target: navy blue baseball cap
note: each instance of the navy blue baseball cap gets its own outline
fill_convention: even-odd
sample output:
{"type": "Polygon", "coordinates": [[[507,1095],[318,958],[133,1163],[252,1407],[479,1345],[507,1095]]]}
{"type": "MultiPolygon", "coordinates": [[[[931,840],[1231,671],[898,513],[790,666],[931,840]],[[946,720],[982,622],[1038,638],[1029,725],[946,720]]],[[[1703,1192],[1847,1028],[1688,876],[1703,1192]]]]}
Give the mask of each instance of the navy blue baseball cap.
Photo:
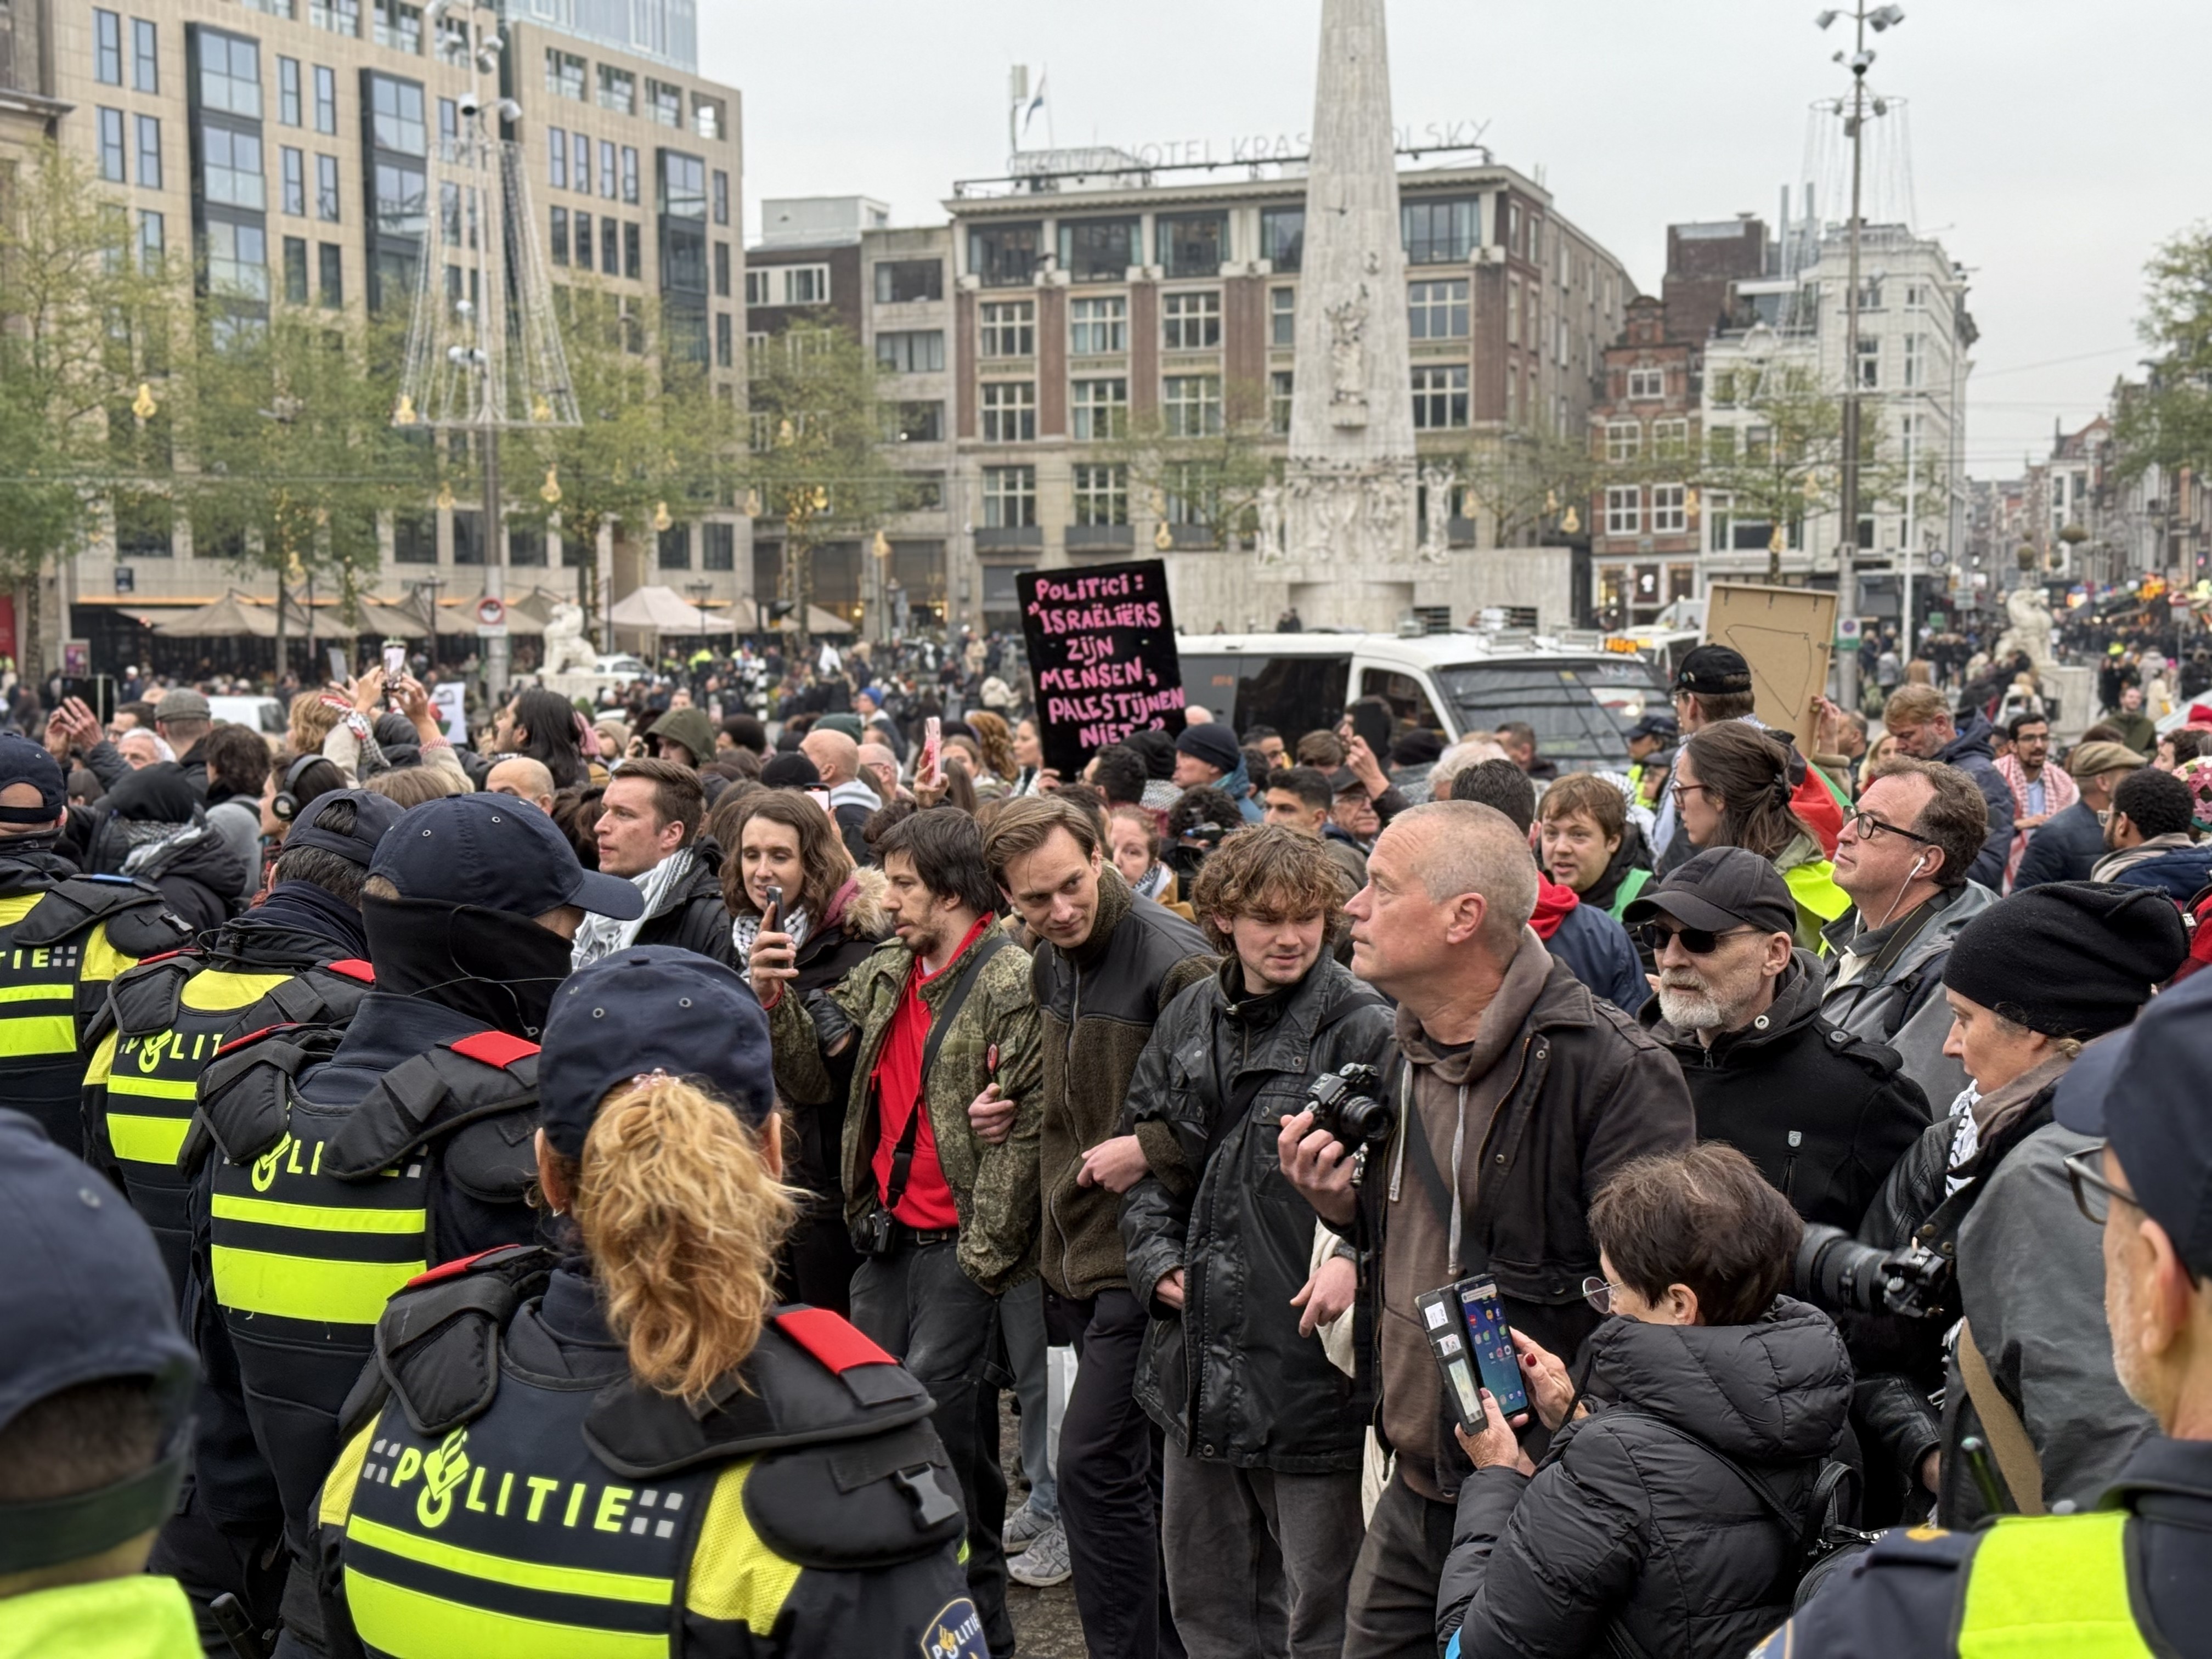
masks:
{"type": "Polygon", "coordinates": [[[39,805],[0,805],[0,823],[50,827],[62,815],[66,805],[66,789],[59,765],[42,745],[21,734],[10,733],[0,737],[0,790],[15,784],[30,784],[41,792],[39,805]]]}
{"type": "Polygon", "coordinates": [[[644,898],[633,882],[582,867],[571,844],[546,815],[502,794],[477,793],[439,798],[408,811],[380,840],[368,873],[389,880],[404,899],[468,905],[532,918],[568,905],[622,921],[642,916],[644,898]]]}
{"type": "Polygon", "coordinates": [[[538,1071],[541,1122],[550,1143],[566,1157],[578,1157],[605,1096],[634,1078],[658,1072],[693,1081],[757,1128],[774,1112],[775,1097],[768,1018],[745,982],[729,967],[679,946],[634,946],[580,969],[558,987],[544,1032],[538,1071]]]}
{"type": "Polygon", "coordinates": [[[327,851],[365,868],[371,865],[384,836],[401,820],[407,810],[387,796],[367,789],[347,789],[315,797],[292,823],[283,843],[286,849],[306,847],[327,851]],[[349,816],[331,810],[341,803],[351,806],[350,830],[339,830],[332,820],[349,816]]]}
{"type": "Polygon", "coordinates": [[[2198,1274],[2212,1273],[2212,1095],[2204,1085],[2212,1071],[2212,972],[2199,974],[2151,1000],[2133,1024],[2090,1043],[2061,1080],[2053,1097],[2054,1116],[2065,1128],[2105,1139],[2118,1160],[2141,1208],[2166,1231],[2181,1258],[2198,1274]]]}
{"type": "Polygon", "coordinates": [[[1626,741],[1650,737],[1659,738],[1671,743],[1679,739],[1679,723],[1672,714],[1650,709],[1644,714],[1623,734],[1626,741]]]}
{"type": "Polygon", "coordinates": [[[14,1423],[27,1408],[64,1390],[94,1382],[133,1378],[151,1379],[169,1418],[170,1437],[152,1468],[90,1492],[0,1506],[0,1575],[31,1571],[99,1553],[161,1523],[173,1508],[188,1443],[183,1431],[198,1361],[179,1327],[171,1280],[152,1234],[117,1190],[75,1156],[55,1146],[29,1116],[0,1109],[0,1260],[8,1263],[7,1342],[0,1347],[0,1430],[14,1423]]]}

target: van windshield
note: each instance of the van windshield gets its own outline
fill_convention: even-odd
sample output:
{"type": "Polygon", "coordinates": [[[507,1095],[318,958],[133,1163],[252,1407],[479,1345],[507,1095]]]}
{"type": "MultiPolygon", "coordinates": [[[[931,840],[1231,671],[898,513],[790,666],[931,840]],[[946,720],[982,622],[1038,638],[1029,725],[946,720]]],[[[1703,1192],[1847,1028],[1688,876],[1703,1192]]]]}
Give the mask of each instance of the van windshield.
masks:
{"type": "Polygon", "coordinates": [[[1651,665],[1629,655],[1514,663],[1481,663],[1439,668],[1435,676],[1467,732],[1487,732],[1510,720],[1525,722],[1534,731],[1539,753],[1556,763],[1562,771],[1597,768],[1625,769],[1629,763],[1623,732],[1650,704],[1664,705],[1665,691],[1651,665]]]}

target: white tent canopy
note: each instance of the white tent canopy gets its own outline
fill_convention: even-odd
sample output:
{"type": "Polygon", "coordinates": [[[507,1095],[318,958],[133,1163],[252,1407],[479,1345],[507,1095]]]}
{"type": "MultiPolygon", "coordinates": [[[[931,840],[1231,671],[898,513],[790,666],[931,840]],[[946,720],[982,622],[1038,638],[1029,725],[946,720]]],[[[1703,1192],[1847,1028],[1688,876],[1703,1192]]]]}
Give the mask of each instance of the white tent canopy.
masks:
{"type": "Polygon", "coordinates": [[[665,586],[648,585],[641,586],[613,605],[608,617],[614,626],[680,635],[734,632],[735,622],[728,611],[702,610],[665,586]]]}

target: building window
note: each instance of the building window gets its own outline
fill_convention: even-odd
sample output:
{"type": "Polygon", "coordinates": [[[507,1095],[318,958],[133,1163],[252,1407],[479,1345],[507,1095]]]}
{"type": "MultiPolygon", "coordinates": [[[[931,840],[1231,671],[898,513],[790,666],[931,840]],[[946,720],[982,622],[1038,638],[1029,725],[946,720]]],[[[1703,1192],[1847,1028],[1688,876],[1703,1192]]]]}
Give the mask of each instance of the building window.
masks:
{"type": "Polygon", "coordinates": [[[149,94],[159,94],[158,36],[155,24],[144,19],[133,19],[132,26],[133,85],[136,90],[149,94]]]}
{"type": "Polygon", "coordinates": [[[1686,418],[1654,420],[1652,423],[1652,448],[1655,458],[1674,459],[1686,459],[1689,453],[1688,422],[1686,418]]]}
{"type": "Polygon", "coordinates": [[[307,244],[306,239],[289,236],[283,240],[283,257],[284,297],[289,303],[303,306],[309,301],[309,279],[307,244]]]}
{"type": "Polygon", "coordinates": [[[1632,401],[1662,400],[1665,396],[1665,373],[1662,368],[1645,367],[1629,369],[1627,376],[1627,396],[1632,401]]]}
{"type": "Polygon", "coordinates": [[[711,175],[711,216],[715,224],[726,226],[730,223],[730,207],[729,175],[726,170],[714,169],[711,175]]]}
{"type": "Polygon", "coordinates": [[[1419,367],[1413,369],[1413,423],[1417,430],[1436,430],[1465,428],[1468,423],[1468,398],[1469,370],[1465,365],[1419,367]]]}
{"type": "Polygon", "coordinates": [[[1608,422],[1605,428],[1606,459],[1609,464],[1619,465],[1635,461],[1639,457],[1641,447],[1641,424],[1631,420],[1608,422]]]}
{"type": "Polygon", "coordinates": [[[1035,356],[1035,301],[1024,301],[988,304],[981,307],[980,354],[983,358],[1027,358],[1035,356]]]}
{"type": "Polygon", "coordinates": [[[205,231],[209,288],[216,294],[264,302],[270,297],[264,232],[258,226],[242,225],[222,220],[210,220],[205,231]]]}
{"type": "Polygon", "coordinates": [[[1286,287],[1278,287],[1271,289],[1269,296],[1269,342],[1271,348],[1287,349],[1296,346],[1296,289],[1286,287]]]}
{"type": "Polygon", "coordinates": [[[982,441],[1004,443],[1034,441],[1036,434],[1036,390],[1034,383],[1027,381],[985,382],[981,388],[981,433],[982,441]]]}
{"type": "Polygon", "coordinates": [[[1519,278],[1509,275],[1506,283],[1506,339],[1509,345],[1519,346],[1521,339],[1522,291],[1519,278]]]}
{"type": "MultiPolygon", "coordinates": [[[[945,366],[944,335],[940,330],[879,332],[875,337],[876,360],[879,368],[890,373],[940,373],[945,366]]],[[[753,273],[748,272],[749,287],[753,273]]]]}
{"type": "Polygon", "coordinates": [[[163,173],[161,123],[157,117],[142,114],[135,118],[138,183],[142,188],[158,189],[162,186],[163,173]]]}
{"type": "Polygon", "coordinates": [[[1272,371],[1269,384],[1269,413],[1271,431],[1278,435],[1285,435],[1290,432],[1292,416],[1294,376],[1292,371],[1272,371]]]}
{"type": "MultiPolygon", "coordinates": [[[[341,216],[338,161],[335,156],[319,154],[316,157],[317,185],[317,217],[327,222],[337,222],[341,216]]],[[[380,187],[384,173],[398,171],[380,167],[378,171],[380,187]]],[[[421,204],[419,193],[416,199],[416,213],[419,217],[421,204]]],[[[420,174],[410,174],[415,178],[419,179],[420,174]]]]}
{"type": "Polygon", "coordinates": [[[569,262],[569,215],[568,208],[556,205],[550,210],[550,256],[553,264],[566,266],[569,262]]]}
{"type": "Polygon", "coordinates": [[[826,264],[781,267],[779,271],[782,293],[780,303],[786,306],[816,306],[830,304],[831,297],[830,268],[826,264]]]}
{"type": "Polygon", "coordinates": [[[1655,534],[1681,534],[1686,531],[1686,486],[1678,484],[1654,485],[1651,493],[1651,529],[1655,534]]]}
{"type": "Polygon", "coordinates": [[[678,130],[682,128],[682,92],[680,88],[648,77],[646,82],[647,113],[651,119],[665,127],[678,130]]]}
{"type": "Polygon", "coordinates": [[[1212,349],[1220,346],[1221,294],[1217,290],[1168,294],[1162,300],[1164,344],[1167,350],[1212,349]]]}
{"type": "Polygon", "coordinates": [[[1642,532],[1642,493],[1640,488],[1633,486],[1607,488],[1605,532],[1609,536],[1638,536],[1642,532]]]}
{"type": "Polygon", "coordinates": [[[586,61],[580,56],[548,47],[545,52],[545,88],[549,94],[580,102],[586,99],[586,61]]]}
{"type": "Polygon", "coordinates": [[[600,107],[627,116],[636,113],[636,77],[633,72],[602,63],[598,69],[598,103],[600,107]]]}
{"type": "Polygon", "coordinates": [[[1863,337],[1857,341],[1858,376],[1859,385],[1863,388],[1878,389],[1881,384],[1881,340],[1879,337],[1863,337]]]}
{"type": "Polygon", "coordinates": [[[744,295],[747,307],[765,306],[770,303],[770,288],[768,270],[761,268],[750,268],[746,270],[744,276],[744,295]]]}
{"type": "Polygon", "coordinates": [[[1125,354],[1127,349],[1127,299],[1119,296],[1071,301],[1071,354],[1077,356],[1125,354]]]}
{"type": "Polygon", "coordinates": [[[689,570],[691,566],[689,526],[678,524],[657,533],[657,562],[659,568],[689,570]]]}
{"type": "Polygon", "coordinates": [[[617,166],[617,147],[612,141],[600,140],[599,143],[599,187],[601,197],[609,200],[617,199],[618,192],[617,166]]]}
{"type": "Polygon", "coordinates": [[[361,33],[359,0],[308,0],[308,20],[312,27],[350,38],[359,38],[361,33]]]}
{"type": "Polygon", "coordinates": [[[1413,283],[1409,288],[1409,333],[1413,340],[1453,340],[1467,338],[1469,333],[1468,281],[1465,277],[1413,283]]]}
{"type": "Polygon", "coordinates": [[[163,262],[166,246],[165,218],[161,211],[143,210],[139,216],[139,251],[142,268],[149,272],[158,270],[163,262]]]}
{"type": "MultiPolygon", "coordinates": [[[[1903,337],[1903,384],[1905,389],[1913,389],[1921,386],[1926,363],[1925,337],[1909,333],[1903,337]]],[[[142,145],[142,184],[144,173],[142,145]]]]}
{"type": "Polygon", "coordinates": [[[313,69],[315,130],[327,135],[335,135],[338,130],[335,72],[327,66],[315,65],[313,69]]]}
{"type": "Polygon", "coordinates": [[[1059,263],[1074,283],[1125,281],[1129,268],[1143,264],[1140,220],[1132,217],[1108,219],[1063,220],[1059,226],[1059,263]]]}
{"type": "Polygon", "coordinates": [[[265,190],[260,140],[257,136],[208,125],[203,131],[203,185],[205,199],[210,203],[258,210],[265,208],[265,190]]]}
{"type": "Polygon", "coordinates": [[[943,264],[940,259],[879,261],[874,267],[875,299],[879,304],[921,302],[943,299],[943,264]]]}
{"type": "Polygon", "coordinates": [[[575,191],[587,196],[592,193],[592,140],[586,133],[580,131],[572,133],[572,182],[575,191]]]}
{"type": "Polygon", "coordinates": [[[722,137],[726,125],[724,114],[724,107],[720,100],[695,94],[693,97],[693,131],[696,136],[710,140],[717,140],[722,137]]]}
{"type": "Polygon", "coordinates": [[[600,221],[601,270],[605,275],[621,276],[621,264],[618,222],[612,218],[603,216],[600,221]]]}
{"type": "Polygon", "coordinates": [[[575,213],[573,222],[574,232],[574,264],[587,273],[594,268],[596,262],[593,238],[593,217],[589,212],[575,213]]]}
{"type": "MultiPolygon", "coordinates": [[[[281,56],[278,60],[280,97],[279,121],[283,125],[297,128],[303,124],[301,68],[298,59],[281,56]]],[[[204,60],[205,50],[204,43],[202,54],[204,60]]]]}
{"type": "Polygon", "coordinates": [[[258,120],[262,113],[257,44],[252,40],[204,28],[198,33],[201,102],[203,108],[258,120]]]}
{"type": "Polygon", "coordinates": [[[1120,435],[1124,429],[1127,403],[1127,383],[1124,378],[1077,380],[1071,387],[1072,437],[1080,441],[1109,440],[1120,435]]]}
{"type": "Polygon", "coordinates": [[[1304,210],[1302,205],[1262,209],[1261,218],[1260,257],[1271,262],[1277,273],[1294,273],[1301,270],[1304,210]]]}
{"type": "Polygon", "coordinates": [[[1230,254],[1226,216],[1220,213],[1160,216],[1157,221],[1160,258],[1167,277],[1216,276],[1230,254]]]}
{"type": "Polygon", "coordinates": [[[371,76],[373,138],[376,147],[409,155],[424,157],[429,153],[423,89],[419,84],[382,75],[371,76]]]}
{"type": "Polygon", "coordinates": [[[1075,522],[1078,526],[1118,526],[1128,523],[1127,467],[1117,465],[1078,464],[1073,469],[1075,522]]]}
{"type": "Polygon", "coordinates": [[[1472,257],[1479,228],[1479,201],[1474,198],[1411,201],[1401,204],[1401,237],[1408,264],[1464,264],[1472,257]]]}
{"type": "Polygon", "coordinates": [[[624,146],[621,149],[622,187],[621,199],[626,204],[637,204],[641,199],[640,167],[639,152],[635,147],[624,146]]]}
{"type": "Polygon", "coordinates": [[[982,469],[982,486],[986,527],[996,529],[1030,527],[1036,525],[1036,471],[1034,466],[999,466],[982,469]]]}
{"type": "Polygon", "coordinates": [[[1218,375],[1184,375],[1165,377],[1163,382],[1163,410],[1169,437],[1196,437],[1217,435],[1222,431],[1222,402],[1221,380],[1218,375]]]}
{"type": "Polygon", "coordinates": [[[305,177],[305,154],[298,149],[288,146],[280,149],[282,211],[289,215],[304,217],[307,211],[305,177]]]}
{"type": "Polygon", "coordinates": [[[1039,251],[1040,225],[1032,223],[976,227],[970,229],[969,270],[986,286],[1027,285],[1034,277],[1039,251]]]}
{"type": "Polygon", "coordinates": [[[119,109],[101,106],[97,111],[98,175],[103,181],[127,183],[126,155],[124,112],[119,109]]]}
{"type": "Polygon", "coordinates": [[[926,400],[897,403],[890,410],[890,437],[893,442],[938,442],[943,439],[943,404],[941,401],[926,400]]]}
{"type": "Polygon", "coordinates": [[[731,571],[734,569],[735,526],[726,522],[709,522],[702,526],[702,568],[708,571],[731,571]]]}
{"type": "Polygon", "coordinates": [[[95,8],[94,14],[95,27],[95,78],[100,83],[119,87],[123,85],[123,69],[121,19],[118,13],[95,8]]]}
{"type": "Polygon", "coordinates": [[[568,183],[568,147],[567,130],[560,127],[548,127],[549,185],[554,188],[566,190],[568,183]]]}
{"type": "Polygon", "coordinates": [[[410,55],[419,55],[422,49],[422,10],[419,5],[405,3],[404,0],[374,0],[373,33],[376,44],[410,55]]]}
{"type": "Polygon", "coordinates": [[[634,222],[623,224],[623,234],[624,274],[629,280],[642,280],[641,231],[640,225],[634,222]]]}

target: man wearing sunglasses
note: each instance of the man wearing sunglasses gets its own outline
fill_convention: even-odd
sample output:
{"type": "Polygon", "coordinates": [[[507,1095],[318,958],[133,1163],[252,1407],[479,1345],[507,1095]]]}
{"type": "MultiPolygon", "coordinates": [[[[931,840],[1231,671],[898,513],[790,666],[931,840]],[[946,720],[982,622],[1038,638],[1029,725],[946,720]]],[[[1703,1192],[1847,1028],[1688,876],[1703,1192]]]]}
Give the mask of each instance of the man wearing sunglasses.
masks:
{"type": "Polygon", "coordinates": [[[1680,1062],[1697,1112],[1698,1138],[1730,1143],[1744,1153],[1805,1220],[1854,1231],[1890,1170],[1929,1126],[1928,1100],[1900,1071],[1893,1050],[1838,1029],[1820,1015],[1822,969],[1810,953],[1792,947],[1796,911],[1791,891],[1770,861],[1741,847],[1702,851],[1627,907],[1656,963],[1657,992],[1638,1018],[1680,1062]]]}
{"type": "Polygon", "coordinates": [[[2203,1083],[2212,1062],[2212,976],[2201,976],[2154,1000],[2133,1026],[2089,1049],[2058,1087],[2053,1106],[2060,1129],[2080,1139],[2063,1165],[2077,1209],[2065,1221],[2100,1230],[2106,1324],[2075,1330],[2074,1341],[2109,1348],[2120,1382],[2159,1427],[2129,1455],[2094,1510],[2033,1522],[2009,1518],[1975,1534],[1902,1529],[1884,1534],[1845,1582],[1833,1585],[1760,1646],[1753,1659],[1834,1659],[1878,1652],[1889,1659],[1972,1654],[2203,1655],[2212,1651],[2212,1095],[2203,1083]]]}

